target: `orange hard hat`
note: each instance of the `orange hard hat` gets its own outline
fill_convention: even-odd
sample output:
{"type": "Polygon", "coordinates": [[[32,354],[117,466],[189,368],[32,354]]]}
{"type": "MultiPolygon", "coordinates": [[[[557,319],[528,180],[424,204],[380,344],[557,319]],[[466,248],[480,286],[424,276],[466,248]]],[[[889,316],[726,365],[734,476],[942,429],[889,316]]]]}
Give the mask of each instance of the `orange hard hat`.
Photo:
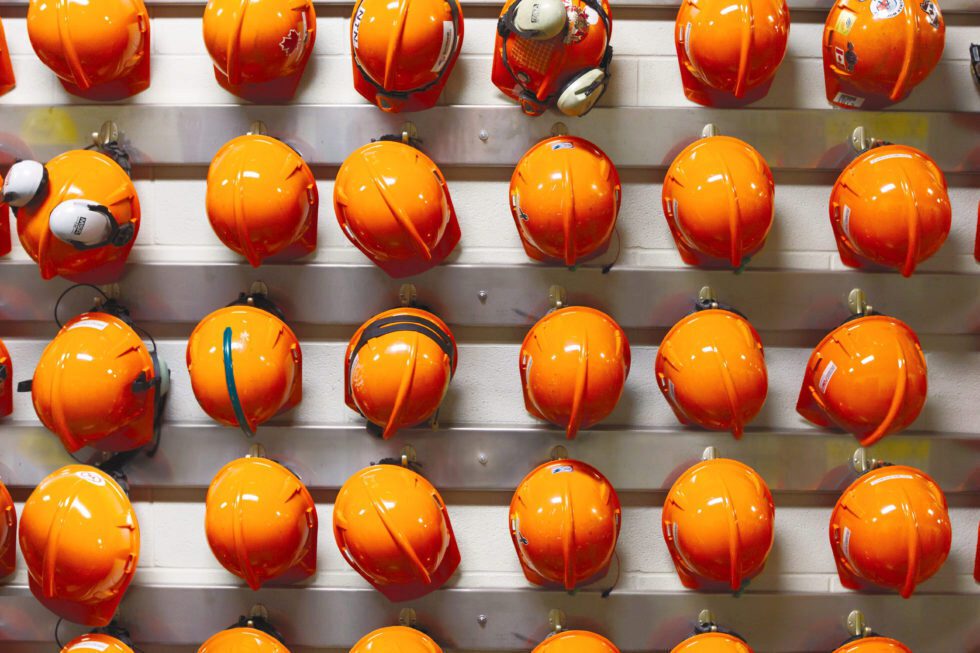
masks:
{"type": "Polygon", "coordinates": [[[424,478],[410,469],[396,465],[381,463],[361,470],[348,479],[340,490],[334,505],[333,522],[335,539],[343,557],[362,577],[392,601],[404,601],[421,597],[441,587],[455,571],[461,559],[446,507],[437,490],[424,478]]]}
{"type": "Polygon", "coordinates": [[[290,653],[286,646],[275,637],[260,630],[249,627],[233,627],[214,634],[198,649],[198,653],[290,653]]]}
{"type": "Polygon", "coordinates": [[[837,0],[827,17],[823,37],[823,62],[827,99],[833,104],[844,108],[879,109],[906,98],[914,87],[929,75],[940,59],[944,48],[945,26],[939,7],[933,0],[912,1],[896,0],[837,0]]]}
{"type": "Polygon", "coordinates": [[[8,350],[1,339],[0,341],[0,417],[5,417],[11,414],[13,409],[13,393],[14,385],[12,360],[8,350]]]}
{"type": "Polygon", "coordinates": [[[259,457],[244,457],[226,464],[212,480],[206,499],[205,530],[211,551],[226,570],[244,579],[253,590],[258,590],[266,581],[278,579],[288,582],[304,579],[315,572],[316,564],[318,522],[314,500],[300,479],[285,467],[271,460],[259,457]]]}
{"type": "Polygon", "coordinates": [[[15,78],[10,57],[10,52],[7,45],[3,28],[2,21],[0,21],[0,95],[4,95],[15,87],[15,78]]]}
{"type": "Polygon", "coordinates": [[[134,185],[126,171],[113,159],[99,152],[88,150],[71,150],[55,157],[43,166],[34,160],[14,163],[4,181],[2,199],[14,208],[20,240],[28,255],[38,263],[42,277],[47,280],[57,275],[73,279],[96,272],[107,278],[118,277],[133,245],[140,226],[140,206],[134,185]]]}
{"type": "Polygon", "coordinates": [[[869,315],[850,320],[827,335],[813,351],[808,362],[797,405],[797,412],[810,422],[823,427],[836,426],[853,434],[863,446],[869,446],[887,435],[905,429],[918,417],[927,397],[927,365],[917,336],[908,325],[898,319],[881,315],[869,315]]]}
{"type": "Polygon", "coordinates": [[[284,142],[265,135],[249,134],[234,138],[223,146],[214,157],[207,174],[206,209],[209,221],[219,239],[228,247],[246,258],[253,267],[258,267],[264,259],[284,251],[299,256],[309,254],[315,249],[317,241],[318,191],[313,173],[299,154],[284,142]]]}
{"type": "Polygon", "coordinates": [[[609,315],[588,307],[572,306],[553,311],[541,318],[526,335],[520,351],[520,370],[526,410],[535,417],[565,428],[567,439],[573,439],[580,429],[587,429],[606,418],[614,409],[619,400],[629,373],[631,357],[629,344],[625,332],[609,315]]]}
{"type": "Polygon", "coordinates": [[[12,497],[4,484],[0,480],[0,579],[10,575],[16,569],[16,549],[17,527],[16,508],[12,497]]]}
{"type": "Polygon", "coordinates": [[[400,0],[393,2],[382,0],[359,0],[355,5],[350,24],[350,38],[355,88],[360,95],[386,112],[414,111],[430,108],[435,104],[454,67],[462,47],[464,31],[462,8],[457,0],[400,0]]]}
{"type": "Polygon", "coordinates": [[[582,116],[590,111],[605,91],[609,78],[608,68],[612,58],[612,15],[608,0],[507,0],[498,21],[491,80],[504,94],[518,102],[526,115],[541,115],[550,105],[569,116],[582,116]]]}
{"type": "MultiPolygon", "coordinates": [[[[842,262],[851,267],[863,267],[863,258],[879,265],[899,269],[903,276],[910,276],[918,264],[935,254],[946,240],[951,228],[951,208],[944,175],[932,159],[917,149],[900,145],[887,145],[869,149],[851,162],[838,177],[830,197],[829,214],[842,262]]],[[[873,3],[892,0],[869,0],[873,3]]]]}
{"type": "Polygon", "coordinates": [[[754,653],[745,641],[733,635],[719,632],[710,632],[695,635],[685,640],[672,649],[671,653],[754,653]]]}
{"type": "Polygon", "coordinates": [[[94,652],[103,653],[134,653],[134,649],[130,645],[115,637],[101,633],[84,634],[72,640],[61,649],[61,653],[90,653],[94,652]]]}
{"type": "Polygon", "coordinates": [[[846,643],[834,651],[834,653],[913,653],[910,649],[903,644],[893,639],[877,636],[870,636],[853,640],[846,643]]]}
{"type": "Polygon", "coordinates": [[[700,265],[714,259],[726,260],[733,268],[739,268],[763,246],[772,225],[774,213],[774,184],[771,171],[762,156],[748,144],[738,139],[726,136],[709,136],[698,140],[688,146],[675,158],[666,174],[662,191],[663,211],[681,257],[688,265],[700,265]]]}
{"type": "Polygon", "coordinates": [[[735,460],[718,458],[704,460],[687,469],[673,484],[667,496],[662,513],[662,525],[664,537],[678,574],[685,587],[698,589],[702,579],[727,584],[734,592],[762,571],[774,540],[775,509],[769,488],[757,471],[735,460]]]}
{"type": "Polygon", "coordinates": [[[608,639],[596,633],[582,630],[572,630],[568,631],[562,631],[549,636],[535,647],[531,653],[619,653],[619,649],[608,639]]]}
{"type": "Polygon", "coordinates": [[[350,653],[442,653],[442,650],[434,640],[424,633],[412,627],[398,626],[391,626],[378,629],[364,636],[350,649],[350,653]]]}
{"type": "Polygon", "coordinates": [[[61,468],[42,480],[25,502],[20,523],[19,543],[28,569],[30,590],[42,604],[61,618],[84,625],[100,627],[109,624],[134,575],[139,557],[140,535],[137,518],[129,499],[117,482],[99,469],[85,465],[72,464],[61,468]]]}
{"type": "Polygon", "coordinates": [[[897,590],[903,598],[909,598],[917,585],[935,574],[948,556],[951,544],[951,528],[946,499],[941,489],[932,478],[915,468],[904,466],[885,466],[866,473],[849,486],[839,498],[830,519],[830,540],[841,584],[848,589],[863,589],[866,583],[897,590]]]}
{"type": "Polygon", "coordinates": [[[539,261],[560,260],[570,267],[605,250],[614,231],[621,202],[621,186],[618,173],[613,163],[603,151],[585,139],[568,136],[556,136],[539,142],[526,152],[516,166],[510,182],[511,211],[527,256],[539,261]]]}
{"type": "Polygon", "coordinates": [[[196,326],[188,340],[186,358],[194,395],[206,413],[221,424],[239,427],[252,435],[259,425],[299,404],[302,398],[302,356],[299,340],[269,302],[246,303],[251,298],[244,296],[241,300],[211,313],[196,326]]]}
{"type": "Polygon", "coordinates": [[[767,397],[768,379],[763,347],[758,334],[746,318],[734,312],[717,307],[694,312],[677,322],[666,335],[657,351],[655,373],[658,385],[681,424],[695,424],[705,429],[730,431],[736,439],[741,438],[745,427],[760,411],[767,397]]]}
{"type": "Polygon", "coordinates": [[[345,357],[345,401],[347,405],[367,418],[370,422],[383,428],[383,439],[389,439],[401,428],[421,423],[436,415],[457,366],[457,347],[453,336],[447,325],[431,312],[413,308],[398,308],[380,313],[363,324],[351,338],[345,357]]]}
{"type": "Polygon", "coordinates": [[[696,0],[683,0],[675,22],[675,43],[681,77],[686,97],[696,103],[709,106],[725,106],[759,100],[767,94],[773,78],[786,52],[790,27],[790,15],[786,0],[753,0],[735,5],[727,5],[696,0]]]}
{"type": "Polygon", "coordinates": [[[222,87],[234,94],[250,99],[287,99],[293,95],[313,51],[316,34],[316,14],[311,0],[209,0],[204,10],[203,23],[204,42],[214,64],[215,78],[222,87]]]}
{"type": "Polygon", "coordinates": [[[391,276],[400,277],[418,274],[439,264],[453,249],[460,239],[460,228],[445,179],[436,164],[417,148],[401,142],[381,140],[359,148],[347,158],[337,173],[334,186],[334,205],[338,221],[345,234],[358,249],[391,276]]]}
{"type": "Polygon", "coordinates": [[[91,99],[121,99],[144,91],[150,85],[150,20],[143,0],[100,0],[96,2],[73,2],[69,0],[30,0],[27,16],[28,36],[39,59],[57,75],[67,92],[91,99]]]}
{"type": "Polygon", "coordinates": [[[537,585],[557,584],[570,591],[604,574],[614,555],[621,526],[621,507],[615,489],[598,470],[580,461],[561,459],[542,464],[529,473],[520,483],[511,501],[509,516],[511,537],[527,581],[537,585]]]}
{"type": "Polygon", "coordinates": [[[150,444],[155,438],[169,375],[165,366],[147,346],[130,323],[113,314],[95,311],[82,314],[68,321],[43,351],[29,386],[35,410],[44,426],[58,436],[68,452],[73,453],[86,446],[109,452],[130,451],[150,444]]]}

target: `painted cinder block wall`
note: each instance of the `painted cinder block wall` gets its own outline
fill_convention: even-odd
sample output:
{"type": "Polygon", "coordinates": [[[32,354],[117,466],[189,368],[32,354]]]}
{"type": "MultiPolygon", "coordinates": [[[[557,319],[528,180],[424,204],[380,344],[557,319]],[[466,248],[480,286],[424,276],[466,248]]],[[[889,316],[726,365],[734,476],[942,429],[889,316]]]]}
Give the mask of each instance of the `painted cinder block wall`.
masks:
{"type": "MultiPolygon", "coordinates": [[[[141,168],[137,184],[145,218],[131,262],[221,262],[240,260],[217,241],[204,216],[204,167],[141,168]]],[[[242,585],[213,559],[203,535],[204,490],[139,490],[134,497],[144,539],[137,584],[242,585]]],[[[534,424],[523,408],[517,365],[519,329],[460,331],[460,367],[440,416],[441,426],[505,426],[534,424]]],[[[673,10],[631,9],[615,13],[613,82],[603,106],[692,107],[683,97],[673,46],[673,10]]],[[[845,271],[838,258],[827,218],[827,201],[834,174],[779,170],[776,175],[776,223],[766,248],[751,264],[754,269],[845,271]]],[[[837,578],[825,532],[833,498],[779,494],[777,498],[777,540],[766,571],[752,583],[749,592],[840,592],[842,615],[850,608],[837,578]]],[[[153,36],[153,81],[151,89],[130,101],[139,104],[225,104],[238,102],[216,85],[201,38],[200,7],[151,8],[153,36]]],[[[508,168],[445,168],[464,236],[452,262],[468,264],[524,263],[526,259],[507,209],[508,168]]],[[[522,588],[526,586],[507,532],[507,494],[451,492],[446,495],[462,553],[461,571],[450,583],[456,587],[522,588]]],[[[975,337],[922,335],[930,373],[930,399],[913,431],[980,434],[980,354],[975,337]]],[[[664,162],[651,161],[651,168],[620,171],[624,180],[620,264],[656,268],[681,267],[659,205],[664,162]]],[[[618,588],[657,591],[681,590],[660,532],[661,492],[625,496],[618,588]]],[[[301,327],[305,363],[305,402],[276,423],[327,426],[362,422],[343,404],[342,365],[346,334],[301,327]]],[[[762,108],[826,108],[820,57],[821,14],[795,12],[788,52],[769,97],[754,106],[762,108]]],[[[307,104],[362,104],[352,85],[347,39],[347,8],[321,7],[315,54],[295,102],[307,104]]],[[[977,20],[954,16],[948,22],[946,51],[938,68],[899,109],[980,112],[980,96],[966,73],[969,43],[978,37],[977,20]]],[[[807,428],[794,409],[804,363],[819,334],[762,332],[771,377],[768,403],[754,425],[766,431],[807,428]]],[[[468,7],[463,55],[441,101],[448,105],[501,105],[507,102],[489,82],[496,9],[468,7]]],[[[625,427],[673,428],[675,419],[654,385],[652,366],[661,331],[633,331],[633,368],[623,400],[607,424],[625,427]]],[[[19,84],[2,104],[61,105],[82,102],[64,93],[52,74],[36,59],[27,38],[23,7],[0,9],[19,84]]],[[[944,248],[920,270],[970,275],[980,274],[972,255],[980,181],[975,176],[949,174],[954,228],[944,248]]],[[[980,590],[971,577],[980,507],[967,499],[952,506],[953,550],[941,573],[920,587],[922,593],[956,593],[976,602],[980,590]]],[[[183,361],[186,337],[194,325],[168,325],[159,347],[175,373],[166,419],[172,423],[209,423],[192,394],[183,361]]],[[[318,251],[308,260],[323,263],[360,263],[364,260],[337,229],[330,202],[334,168],[317,168],[321,201],[318,251]]],[[[365,583],[341,559],[330,532],[331,495],[321,493],[318,574],[308,582],[313,586],[365,587],[365,583]]],[[[6,335],[0,322],[0,333],[11,350],[20,378],[26,378],[54,330],[53,325],[19,326],[6,335]]],[[[36,421],[28,396],[16,397],[15,422],[36,421]]],[[[554,118],[546,117],[528,124],[547,136],[554,118]]],[[[14,252],[0,264],[27,258],[17,243],[14,252]]],[[[51,646],[18,646],[10,651],[48,651],[51,646]]],[[[12,582],[27,581],[22,560],[12,582]]],[[[738,457],[735,441],[724,454],[738,457]]],[[[873,298],[886,309],[888,298],[873,298]]],[[[167,653],[193,649],[166,648],[167,653]]]]}

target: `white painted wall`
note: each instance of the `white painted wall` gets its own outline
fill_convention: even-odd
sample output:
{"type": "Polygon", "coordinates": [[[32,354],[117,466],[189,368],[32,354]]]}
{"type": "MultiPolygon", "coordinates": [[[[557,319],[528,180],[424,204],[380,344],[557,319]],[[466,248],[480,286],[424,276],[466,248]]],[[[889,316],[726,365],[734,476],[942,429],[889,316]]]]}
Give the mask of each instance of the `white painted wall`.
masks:
{"type": "MultiPolygon", "coordinates": [[[[137,183],[145,218],[131,261],[239,261],[215,238],[204,215],[204,169],[144,169],[137,183]]],[[[203,492],[141,491],[136,506],[144,538],[137,583],[168,584],[199,582],[217,585],[242,584],[219,566],[208,551],[203,532],[203,492]]],[[[692,107],[684,98],[674,57],[671,12],[631,10],[616,18],[614,80],[603,105],[692,107]]],[[[776,224],[766,249],[751,263],[754,268],[836,270],[843,275],[826,213],[833,175],[782,171],[776,175],[776,224]]],[[[460,367],[441,415],[442,425],[522,425],[534,422],[523,410],[517,367],[517,340],[508,332],[488,343],[461,342],[460,367]]],[[[153,86],[131,102],[143,104],[224,104],[238,101],[214,83],[195,8],[153,11],[153,86]]],[[[778,497],[776,544],[766,570],[748,591],[844,591],[837,580],[825,530],[831,506],[792,496],[778,497]]],[[[507,207],[508,169],[446,170],[464,235],[453,261],[474,264],[526,262],[507,207]]],[[[487,498],[456,492],[447,497],[462,552],[462,568],[451,583],[458,587],[526,587],[506,530],[507,496],[487,498]]],[[[914,430],[980,434],[980,353],[973,337],[924,337],[930,373],[930,399],[914,430]]],[[[681,267],[660,207],[662,170],[623,170],[622,263],[657,268],[681,267]]],[[[681,590],[661,536],[659,497],[628,499],[619,549],[623,573],[618,587],[648,590],[681,590]]],[[[360,419],[343,405],[342,366],[344,341],[304,340],[305,401],[278,423],[321,426],[356,423],[360,419]]],[[[755,106],[778,108],[825,108],[820,53],[821,18],[812,13],[794,16],[788,54],[768,98],[755,106]]],[[[979,36],[975,19],[957,19],[948,26],[946,52],[938,69],[899,109],[980,112],[980,95],[967,74],[968,45],[979,36]]],[[[362,104],[352,87],[344,10],[321,11],[316,49],[296,103],[362,104]]],[[[467,20],[463,56],[442,99],[444,104],[493,105],[507,103],[489,81],[494,11],[480,8],[467,20]]],[[[19,84],[0,104],[76,104],[36,58],[27,39],[23,9],[0,9],[19,84]]],[[[920,270],[977,275],[980,268],[972,258],[980,180],[952,174],[953,231],[944,249],[920,270]]],[[[756,424],[774,429],[807,428],[793,409],[810,343],[768,348],[770,397],[756,424]]],[[[671,427],[675,422],[653,381],[654,346],[634,347],[632,371],[622,403],[607,422],[624,426],[671,427]]],[[[954,543],[949,562],[921,591],[980,594],[971,576],[980,506],[952,508],[954,543]]],[[[321,200],[319,248],[310,261],[344,263],[364,261],[337,229],[331,206],[333,170],[318,170],[321,200]]],[[[208,421],[194,400],[184,365],[184,340],[161,340],[162,355],[173,365],[174,387],[166,418],[172,422],[195,423],[208,421]]],[[[359,587],[365,584],[340,558],[330,533],[331,504],[318,504],[321,525],[318,573],[310,585],[359,587]]],[[[22,335],[4,339],[13,354],[19,380],[30,375],[45,340],[22,335]]],[[[35,420],[27,395],[16,398],[15,420],[35,420]]],[[[17,243],[9,261],[27,258],[17,243]]],[[[27,580],[22,560],[13,582],[27,580]]],[[[550,119],[532,123],[545,135],[550,119]]]]}

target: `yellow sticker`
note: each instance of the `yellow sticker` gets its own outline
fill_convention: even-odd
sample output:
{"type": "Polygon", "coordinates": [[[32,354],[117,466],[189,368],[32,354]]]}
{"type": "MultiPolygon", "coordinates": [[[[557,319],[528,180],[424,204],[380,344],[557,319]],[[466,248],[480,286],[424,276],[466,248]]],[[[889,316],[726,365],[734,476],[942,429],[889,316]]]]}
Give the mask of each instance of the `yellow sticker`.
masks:
{"type": "Polygon", "coordinates": [[[842,9],[839,15],[835,25],[834,31],[843,36],[847,36],[854,26],[857,17],[855,13],[846,9],[842,9]]]}

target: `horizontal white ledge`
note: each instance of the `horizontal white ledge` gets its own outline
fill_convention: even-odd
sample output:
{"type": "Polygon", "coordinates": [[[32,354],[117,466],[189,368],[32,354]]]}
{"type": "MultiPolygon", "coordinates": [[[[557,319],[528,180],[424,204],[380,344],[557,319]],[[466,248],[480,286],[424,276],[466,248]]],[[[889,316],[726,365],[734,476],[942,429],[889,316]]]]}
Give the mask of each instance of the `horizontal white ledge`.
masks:
{"type": "MultiPolygon", "coordinates": [[[[849,317],[845,302],[850,289],[861,287],[877,310],[904,320],[920,334],[974,334],[980,330],[980,295],[977,291],[978,274],[959,275],[918,273],[907,279],[893,272],[865,273],[854,271],[729,271],[692,268],[658,269],[615,267],[607,275],[594,268],[574,270],[536,265],[444,265],[407,280],[392,279],[372,265],[269,264],[255,270],[246,264],[129,263],[120,279],[121,299],[138,322],[197,323],[203,316],[231,301],[258,279],[268,284],[271,298],[281,306],[290,322],[357,326],[377,313],[398,305],[398,291],[404,281],[411,281],[418,289],[418,303],[439,314],[451,326],[524,326],[533,324],[549,310],[548,293],[550,285],[566,287],[568,304],[593,306],[608,313],[625,328],[668,328],[692,310],[699,288],[711,285],[719,301],[736,307],[761,331],[829,331],[849,317]]],[[[50,321],[55,300],[71,283],[61,278],[44,281],[32,261],[0,262],[0,321],[50,321]]],[[[90,308],[93,292],[76,291],[63,302],[62,315],[73,315],[90,308]]]]}
{"type": "MultiPolygon", "coordinates": [[[[715,446],[720,456],[736,458],[756,469],[774,491],[838,494],[856,478],[849,461],[858,444],[850,435],[816,430],[747,432],[738,443],[729,434],[692,430],[588,430],[569,442],[558,429],[530,428],[491,428],[406,429],[387,441],[362,427],[261,427],[254,441],[262,443],[267,455],[293,469],[311,489],[338,489],[354,472],[383,458],[399,457],[407,445],[414,449],[423,474],[442,490],[513,491],[525,475],[538,464],[547,461],[554,446],[565,446],[569,456],[586,461],[604,473],[619,492],[667,490],[682,472],[699,460],[704,447],[715,446]]],[[[218,469],[230,460],[246,454],[251,443],[237,428],[166,425],[155,457],[140,456],[126,468],[132,487],[208,487],[218,469]]],[[[915,465],[933,476],[947,494],[980,494],[976,462],[980,436],[965,434],[935,436],[915,432],[888,437],[869,450],[873,457],[890,462],[915,465]]],[[[54,469],[72,462],[56,437],[40,426],[7,426],[3,428],[5,454],[0,464],[0,477],[11,487],[33,487],[54,469]]],[[[99,460],[94,453],[81,459],[99,460]]]]}
{"type": "Polygon", "coordinates": [[[25,105],[4,107],[0,115],[0,132],[8,143],[20,138],[24,144],[7,147],[12,156],[44,159],[88,143],[56,141],[59,130],[38,129],[48,112],[58,111],[57,120],[75,123],[80,140],[110,118],[118,123],[134,163],[150,165],[208,165],[222,144],[246,131],[253,120],[265,121],[270,133],[290,143],[313,165],[339,165],[357,148],[382,135],[400,132],[406,119],[416,123],[425,150],[440,166],[513,166],[531,145],[550,134],[552,124],[563,120],[572,134],[597,142],[619,167],[667,167],[680,150],[699,136],[705,123],[714,123],[721,133],[736,136],[755,146],[774,169],[839,170],[855,156],[849,139],[854,127],[862,126],[875,138],[915,146],[929,153],[945,172],[980,173],[980,160],[973,152],[980,133],[980,113],[902,112],[900,121],[894,112],[849,112],[829,108],[825,110],[642,108],[598,108],[581,120],[550,114],[536,120],[523,115],[518,107],[440,107],[412,114],[390,115],[369,106],[326,106],[304,105],[276,106],[208,106],[74,105],[55,108],[25,105]]]}
{"type": "MultiPolygon", "coordinates": [[[[119,620],[128,627],[137,645],[162,644],[197,646],[213,634],[231,625],[255,603],[262,603],[289,646],[309,646],[346,650],[365,634],[377,628],[397,624],[401,608],[410,607],[416,611],[417,623],[446,650],[529,651],[549,634],[548,612],[556,608],[565,614],[565,629],[588,629],[605,635],[624,651],[667,651],[690,635],[699,610],[710,609],[721,625],[737,631],[755,650],[800,653],[834,650],[848,635],[842,622],[851,609],[860,609],[874,630],[900,640],[917,653],[946,653],[975,650],[980,641],[976,625],[980,596],[929,595],[904,600],[894,595],[864,595],[856,593],[797,594],[746,594],[738,598],[692,592],[656,593],[613,592],[605,599],[598,592],[580,591],[574,595],[549,591],[460,589],[438,591],[418,601],[394,605],[373,590],[318,588],[271,588],[253,592],[246,588],[202,586],[136,586],[130,587],[119,609],[119,620]]],[[[0,641],[51,642],[56,618],[37,603],[24,585],[0,587],[0,598],[5,608],[0,641]]],[[[63,635],[81,632],[79,628],[64,624],[63,635]]]]}

